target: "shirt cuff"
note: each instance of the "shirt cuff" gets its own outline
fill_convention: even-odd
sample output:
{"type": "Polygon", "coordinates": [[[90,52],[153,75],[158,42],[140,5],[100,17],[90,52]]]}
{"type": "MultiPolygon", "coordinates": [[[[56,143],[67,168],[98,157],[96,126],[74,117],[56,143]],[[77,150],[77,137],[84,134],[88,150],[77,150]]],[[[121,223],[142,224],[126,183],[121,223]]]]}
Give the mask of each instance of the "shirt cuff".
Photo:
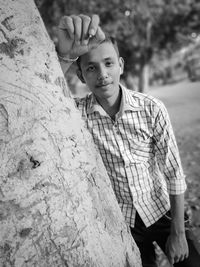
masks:
{"type": "Polygon", "coordinates": [[[177,195],[181,194],[185,192],[187,188],[187,185],[184,177],[179,177],[181,178],[173,178],[169,180],[165,181],[167,182],[167,189],[169,194],[172,195],[177,195]]]}

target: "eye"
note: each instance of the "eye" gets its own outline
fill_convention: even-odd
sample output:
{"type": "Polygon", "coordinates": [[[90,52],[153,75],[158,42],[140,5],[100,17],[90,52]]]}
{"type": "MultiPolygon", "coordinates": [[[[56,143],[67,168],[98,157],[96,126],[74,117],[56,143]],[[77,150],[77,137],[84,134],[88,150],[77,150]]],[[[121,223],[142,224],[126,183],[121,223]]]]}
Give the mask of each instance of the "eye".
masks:
{"type": "Polygon", "coordinates": [[[105,65],[108,67],[111,67],[114,63],[111,61],[106,61],[105,65]]]}
{"type": "Polygon", "coordinates": [[[92,65],[88,66],[86,70],[89,72],[93,72],[95,69],[96,68],[92,65]]]}

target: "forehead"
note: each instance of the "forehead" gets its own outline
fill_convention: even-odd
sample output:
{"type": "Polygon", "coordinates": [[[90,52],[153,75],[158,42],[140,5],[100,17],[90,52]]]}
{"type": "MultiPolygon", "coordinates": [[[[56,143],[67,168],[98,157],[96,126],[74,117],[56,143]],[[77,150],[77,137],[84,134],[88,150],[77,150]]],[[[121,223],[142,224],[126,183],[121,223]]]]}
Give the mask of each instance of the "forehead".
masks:
{"type": "Polygon", "coordinates": [[[106,42],[101,44],[97,47],[92,49],[87,53],[82,56],[81,57],[81,64],[85,65],[86,64],[90,62],[92,62],[97,63],[102,61],[108,58],[118,58],[118,55],[112,43],[108,42],[106,42]]]}

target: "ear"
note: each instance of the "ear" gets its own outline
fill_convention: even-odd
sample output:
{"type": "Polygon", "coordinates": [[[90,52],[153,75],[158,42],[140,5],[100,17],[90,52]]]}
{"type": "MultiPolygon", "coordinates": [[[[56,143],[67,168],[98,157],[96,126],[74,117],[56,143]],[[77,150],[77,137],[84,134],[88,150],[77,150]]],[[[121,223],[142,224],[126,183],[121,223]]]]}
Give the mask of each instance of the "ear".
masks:
{"type": "Polygon", "coordinates": [[[85,81],[83,77],[82,73],[83,72],[79,69],[78,68],[76,72],[79,79],[80,79],[82,83],[85,83],[85,81]]]}
{"type": "Polygon", "coordinates": [[[120,75],[122,75],[124,71],[124,59],[121,57],[119,57],[120,73],[120,75]]]}

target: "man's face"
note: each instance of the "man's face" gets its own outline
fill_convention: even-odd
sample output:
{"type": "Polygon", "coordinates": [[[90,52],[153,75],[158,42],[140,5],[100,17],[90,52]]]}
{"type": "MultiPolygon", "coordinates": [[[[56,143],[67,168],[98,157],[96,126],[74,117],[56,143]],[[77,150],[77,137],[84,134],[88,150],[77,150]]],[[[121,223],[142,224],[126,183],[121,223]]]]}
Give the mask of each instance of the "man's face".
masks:
{"type": "Polygon", "coordinates": [[[123,72],[123,59],[118,57],[118,55],[112,43],[106,42],[101,44],[96,48],[92,49],[90,52],[86,54],[81,57],[81,72],[79,72],[79,77],[82,75],[81,80],[86,83],[90,90],[99,98],[108,98],[115,95],[118,95],[119,89],[119,84],[120,76],[123,72]]]}

